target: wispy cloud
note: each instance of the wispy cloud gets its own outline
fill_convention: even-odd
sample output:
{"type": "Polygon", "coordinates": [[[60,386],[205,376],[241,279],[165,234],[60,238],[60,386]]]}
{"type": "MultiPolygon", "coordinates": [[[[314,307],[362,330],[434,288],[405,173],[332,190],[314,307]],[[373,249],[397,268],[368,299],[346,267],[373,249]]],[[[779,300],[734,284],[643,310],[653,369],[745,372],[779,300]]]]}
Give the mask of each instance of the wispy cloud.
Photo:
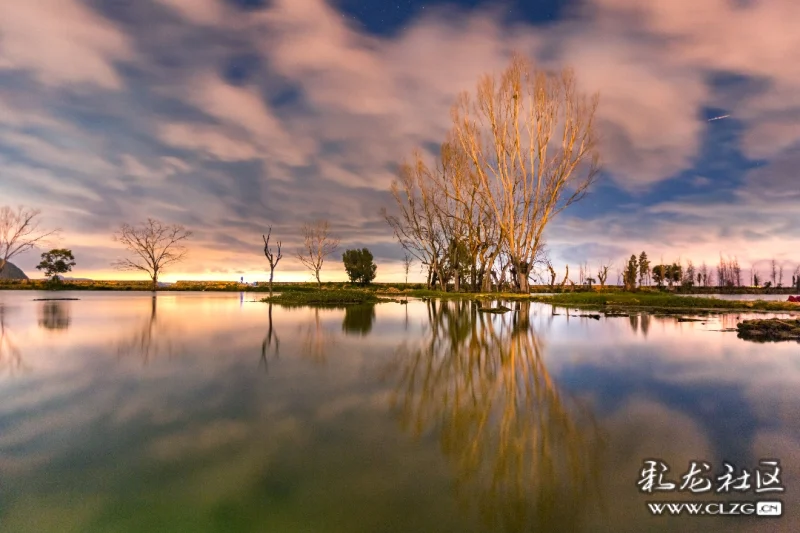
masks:
{"type": "MultiPolygon", "coordinates": [[[[118,223],[153,216],[191,225],[197,234],[186,271],[200,275],[234,265],[248,272],[264,269],[258,241],[268,223],[290,250],[297,245],[302,221],[328,216],[347,246],[372,246],[386,264],[401,255],[377,210],[392,201],[386,192],[397,164],[414,149],[440,143],[449,126],[449,108],[458,92],[472,89],[480,73],[500,70],[514,49],[534,56],[545,66],[573,65],[584,89],[601,92],[600,123],[607,187],[591,221],[564,216],[548,236],[556,259],[574,261],[627,244],[674,256],[714,256],[710,244],[756,257],[798,248],[800,241],[788,228],[797,220],[796,165],[800,147],[800,67],[790,60],[800,41],[791,24],[800,16],[800,6],[777,0],[743,4],[723,0],[642,3],[634,0],[591,0],[553,24],[532,26],[504,21],[495,10],[431,9],[391,37],[371,35],[323,0],[274,0],[261,9],[244,11],[219,0],[147,0],[123,5],[74,0],[45,0],[3,4],[0,16],[0,203],[23,202],[45,207],[49,222],[65,228],[65,246],[92,241],[91,259],[77,265],[92,275],[116,276],[106,266],[117,254],[109,234],[118,223]],[[745,157],[767,160],[739,182],[722,172],[703,172],[702,182],[684,175],[716,155],[700,150],[713,128],[741,128],[736,147],[745,157]],[[747,81],[741,90],[713,81],[722,75],[747,81]],[[731,117],[708,123],[707,108],[731,117]],[[772,240],[754,241],[753,235],[771,235],[772,240]],[[107,248],[97,239],[108,233],[107,248]]],[[[281,266],[284,272],[301,269],[289,256],[281,266]]],[[[19,261],[24,268],[34,263],[33,255],[19,261]]]]}

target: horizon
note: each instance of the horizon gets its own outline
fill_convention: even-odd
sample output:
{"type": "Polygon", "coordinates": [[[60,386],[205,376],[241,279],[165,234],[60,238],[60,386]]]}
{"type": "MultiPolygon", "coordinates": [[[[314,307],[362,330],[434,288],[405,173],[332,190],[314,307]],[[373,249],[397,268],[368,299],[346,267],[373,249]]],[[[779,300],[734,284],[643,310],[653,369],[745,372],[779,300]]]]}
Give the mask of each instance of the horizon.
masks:
{"type": "MultiPolygon", "coordinates": [[[[498,7],[474,0],[393,3],[309,0],[145,0],[135,3],[103,3],[78,0],[48,0],[3,5],[0,29],[0,204],[43,209],[42,224],[64,230],[52,247],[72,248],[77,264],[69,276],[101,280],[145,279],[142,275],[116,271],[109,265],[123,254],[110,237],[122,222],[135,224],[150,216],[194,231],[186,262],[164,272],[162,281],[259,279],[270,274],[260,237],[271,225],[286,254],[275,273],[275,282],[309,281],[311,277],[293,256],[303,222],[326,217],[343,243],[321,272],[322,281],[345,281],[341,251],[369,247],[378,266],[376,282],[403,282],[402,250],[378,209],[394,205],[388,189],[398,166],[419,147],[429,160],[448,129],[450,107],[460,90],[473,91],[481,73],[499,73],[514,49],[534,58],[543,68],[573,66],[582,90],[601,93],[597,116],[604,170],[588,197],[566,210],[547,227],[547,244],[560,277],[567,263],[576,282],[579,264],[613,263],[612,273],[631,255],[646,251],[653,264],[691,261],[714,268],[721,256],[737,258],[748,275],[753,266],[764,275],[772,258],[786,265],[788,279],[800,263],[798,162],[800,157],[800,71],[786,62],[785,51],[800,47],[790,22],[800,17],[800,5],[780,0],[749,4],[713,0],[699,10],[684,2],[644,5],[634,0],[506,2],[498,7]]],[[[10,260],[33,280],[41,249],[10,260]]],[[[408,282],[425,281],[416,263],[409,273],[408,282]]]]}

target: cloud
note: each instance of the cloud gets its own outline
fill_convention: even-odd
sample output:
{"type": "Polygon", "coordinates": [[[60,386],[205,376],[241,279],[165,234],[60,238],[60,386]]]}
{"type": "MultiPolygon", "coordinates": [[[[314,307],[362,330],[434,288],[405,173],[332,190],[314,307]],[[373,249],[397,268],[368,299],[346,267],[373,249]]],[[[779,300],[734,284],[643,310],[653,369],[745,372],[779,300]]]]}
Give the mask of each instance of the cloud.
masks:
{"type": "Polygon", "coordinates": [[[108,89],[119,89],[123,84],[113,62],[118,60],[131,59],[132,53],[129,42],[121,32],[78,0],[39,0],[33,1],[4,3],[0,20],[0,68],[32,72],[41,82],[50,85],[68,83],[89,83],[108,89]]]}
{"type": "MultiPolygon", "coordinates": [[[[137,218],[156,215],[194,227],[199,257],[245,257],[265,227],[272,223],[288,247],[296,246],[302,221],[326,216],[349,245],[372,246],[392,261],[393,238],[377,210],[392,201],[386,192],[397,164],[415,148],[436,146],[450,128],[449,108],[460,91],[473,89],[481,73],[501,71],[513,50],[531,55],[544,67],[574,66],[581,88],[601,93],[598,123],[608,188],[590,221],[571,217],[578,204],[553,224],[547,237],[556,256],[570,262],[631,247],[652,249],[656,255],[711,257],[719,248],[746,249],[754,257],[772,254],[780,238],[794,244],[796,164],[800,134],[800,67],[786,59],[800,42],[789,26],[800,8],[789,2],[734,3],[729,1],[645,3],[629,0],[593,0],[579,5],[565,18],[537,27],[505,20],[497,10],[427,9],[395,36],[372,36],[323,0],[273,0],[260,9],[242,10],[219,0],[149,0],[119,8],[73,1],[42,0],[4,5],[0,27],[0,154],[3,176],[0,195],[46,207],[64,216],[77,239],[137,218]],[[724,108],[732,120],[716,122],[714,127],[740,131],[731,143],[746,155],[768,161],[741,179],[694,169],[715,154],[702,148],[711,134],[704,116],[706,108],[724,108]],[[722,74],[743,80],[736,90],[712,80],[722,74]]],[[[199,259],[186,270],[206,268],[199,259]]]]}

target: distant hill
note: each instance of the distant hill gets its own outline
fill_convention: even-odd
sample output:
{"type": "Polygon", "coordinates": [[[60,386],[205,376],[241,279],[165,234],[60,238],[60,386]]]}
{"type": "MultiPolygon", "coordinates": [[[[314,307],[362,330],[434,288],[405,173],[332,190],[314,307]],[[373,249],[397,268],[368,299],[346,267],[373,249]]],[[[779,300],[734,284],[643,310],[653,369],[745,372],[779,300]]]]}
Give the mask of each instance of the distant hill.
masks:
{"type": "Polygon", "coordinates": [[[7,261],[3,268],[0,272],[0,279],[5,279],[26,280],[30,278],[26,275],[23,271],[13,264],[7,261]]]}

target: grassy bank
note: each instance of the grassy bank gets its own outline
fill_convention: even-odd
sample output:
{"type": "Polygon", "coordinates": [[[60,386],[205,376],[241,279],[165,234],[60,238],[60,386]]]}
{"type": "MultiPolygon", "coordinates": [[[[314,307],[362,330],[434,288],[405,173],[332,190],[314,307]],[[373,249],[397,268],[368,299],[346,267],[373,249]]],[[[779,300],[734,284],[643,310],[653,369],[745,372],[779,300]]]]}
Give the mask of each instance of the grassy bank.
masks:
{"type": "MultiPolygon", "coordinates": [[[[79,290],[152,291],[152,286],[150,281],[81,280],[66,280],[57,284],[44,280],[0,280],[0,290],[79,290]]],[[[267,283],[261,283],[257,285],[243,284],[238,282],[224,281],[180,281],[158,288],[158,292],[205,291],[232,292],[269,292],[269,287],[267,283]]],[[[351,290],[359,290],[373,292],[414,290],[423,288],[424,284],[408,284],[398,283],[374,284],[367,287],[358,287],[346,282],[328,282],[322,284],[322,289],[330,291],[351,290]]],[[[320,290],[318,283],[273,283],[273,292],[316,292],[320,290]]]]}
{"type": "Polygon", "coordinates": [[[384,300],[376,296],[373,292],[356,290],[317,290],[315,291],[288,291],[265,298],[261,300],[262,302],[278,304],[286,306],[327,305],[335,306],[342,305],[377,303],[384,300]]]}
{"type": "Polygon", "coordinates": [[[641,292],[618,292],[614,293],[568,293],[549,296],[531,296],[531,300],[539,302],[588,308],[601,309],[649,309],[659,311],[693,311],[716,310],[767,311],[795,311],[800,312],[800,305],[788,302],[759,300],[753,301],[739,301],[710,298],[692,298],[663,293],[641,292]]]}

